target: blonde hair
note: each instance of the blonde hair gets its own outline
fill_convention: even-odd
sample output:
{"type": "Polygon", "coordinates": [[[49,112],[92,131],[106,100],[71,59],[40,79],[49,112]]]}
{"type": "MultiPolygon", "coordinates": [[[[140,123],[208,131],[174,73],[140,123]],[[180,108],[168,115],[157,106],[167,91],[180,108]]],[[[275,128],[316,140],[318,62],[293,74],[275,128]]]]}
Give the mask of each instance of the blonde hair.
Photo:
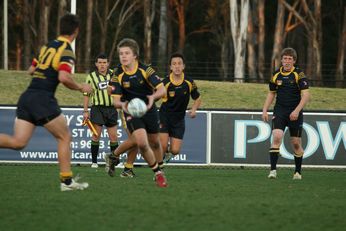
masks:
{"type": "Polygon", "coordinates": [[[284,56],[289,56],[293,57],[293,58],[296,62],[297,58],[297,53],[295,49],[289,47],[284,49],[283,49],[281,53],[281,58],[284,56]]]}
{"type": "Polygon", "coordinates": [[[129,47],[137,58],[138,60],[139,54],[139,46],[137,42],[133,39],[129,38],[125,38],[123,39],[118,43],[117,48],[118,53],[119,53],[119,49],[123,47],[129,47]]]}

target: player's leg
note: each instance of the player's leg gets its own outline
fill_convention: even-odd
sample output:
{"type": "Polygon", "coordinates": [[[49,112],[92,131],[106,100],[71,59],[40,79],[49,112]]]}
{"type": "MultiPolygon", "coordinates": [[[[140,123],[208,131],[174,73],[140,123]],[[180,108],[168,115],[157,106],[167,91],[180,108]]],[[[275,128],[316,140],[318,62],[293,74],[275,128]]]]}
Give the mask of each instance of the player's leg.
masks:
{"type": "Polygon", "coordinates": [[[170,139],[170,152],[175,156],[179,154],[180,152],[180,151],[182,144],[183,140],[178,138],[172,137],[170,139]]]}
{"type": "Polygon", "coordinates": [[[269,179],[276,179],[277,175],[276,168],[279,156],[280,156],[280,145],[281,145],[286,125],[286,121],[279,117],[273,117],[272,124],[272,132],[273,140],[269,151],[270,163],[270,172],[268,176],[269,179]]]}
{"type": "MultiPolygon", "coordinates": [[[[167,187],[167,184],[166,179],[157,162],[157,158],[154,154],[154,153],[149,144],[149,142],[148,135],[146,130],[142,128],[132,131],[132,135],[136,141],[136,143],[141,153],[151,169],[152,169],[155,175],[155,179],[156,183],[159,187],[167,187]]],[[[157,132],[156,134],[156,138],[154,134],[150,134],[151,136],[151,142],[156,142],[156,144],[154,144],[156,151],[161,152],[160,154],[162,155],[161,146],[159,142],[159,137],[157,132]]]]}
{"type": "Polygon", "coordinates": [[[91,140],[91,148],[92,162],[91,167],[94,168],[98,168],[97,159],[97,158],[99,151],[99,141],[102,131],[102,126],[97,124],[94,124],[94,127],[97,133],[98,134],[93,134],[91,140]]]}
{"type": "Polygon", "coordinates": [[[118,122],[118,111],[113,107],[107,107],[104,109],[105,125],[107,127],[107,131],[109,136],[110,144],[110,150],[112,154],[118,146],[118,136],[117,132],[118,128],[117,126],[118,122]]]}
{"type": "Polygon", "coordinates": [[[134,166],[134,163],[136,159],[136,155],[138,154],[138,150],[137,146],[135,146],[131,148],[127,151],[127,156],[126,163],[125,161],[123,172],[119,175],[122,177],[126,177],[131,178],[135,177],[135,174],[133,170],[134,166]]]}
{"type": "Polygon", "coordinates": [[[109,136],[110,143],[110,147],[109,147],[112,154],[114,152],[119,145],[118,143],[117,132],[117,126],[110,126],[112,127],[107,127],[107,131],[109,136]]]}
{"type": "Polygon", "coordinates": [[[148,133],[148,138],[150,146],[153,151],[155,157],[161,169],[162,167],[163,169],[163,153],[160,141],[160,138],[159,133],[148,133]]]}
{"type": "Polygon", "coordinates": [[[58,159],[60,168],[61,190],[63,191],[74,190],[79,189],[77,190],[82,190],[88,187],[88,183],[79,183],[72,179],[73,175],[71,169],[71,151],[70,147],[71,139],[71,135],[64,116],[61,114],[43,126],[54,136],[57,141],[58,145],[58,159]]]}
{"type": "Polygon", "coordinates": [[[302,126],[303,123],[302,114],[298,117],[298,121],[291,121],[289,125],[289,129],[291,138],[290,141],[294,152],[295,168],[294,174],[293,177],[294,180],[298,180],[302,179],[301,173],[301,169],[304,152],[301,142],[302,126]]]}
{"type": "Polygon", "coordinates": [[[163,153],[167,153],[168,151],[168,147],[169,137],[168,132],[164,132],[160,130],[160,132],[159,136],[161,145],[163,152],[163,153]]]}
{"type": "Polygon", "coordinates": [[[12,136],[5,134],[0,134],[0,148],[6,148],[19,150],[24,148],[28,143],[34,131],[36,126],[33,124],[27,121],[20,119],[16,118],[14,122],[14,132],[12,136]]]}
{"type": "Polygon", "coordinates": [[[170,144],[168,152],[165,153],[164,162],[167,163],[173,158],[180,153],[181,146],[182,144],[183,138],[185,131],[185,120],[183,119],[179,121],[175,121],[174,123],[169,123],[169,142],[170,144]]]}

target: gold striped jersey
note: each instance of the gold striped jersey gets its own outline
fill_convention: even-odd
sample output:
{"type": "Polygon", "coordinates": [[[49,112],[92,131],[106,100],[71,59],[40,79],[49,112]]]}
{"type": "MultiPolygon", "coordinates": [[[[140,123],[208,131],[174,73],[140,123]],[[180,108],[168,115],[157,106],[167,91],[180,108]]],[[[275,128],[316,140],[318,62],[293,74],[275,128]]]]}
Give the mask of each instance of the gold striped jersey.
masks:
{"type": "Polygon", "coordinates": [[[174,81],[172,73],[164,79],[163,78],[163,83],[167,91],[166,97],[163,97],[162,102],[160,109],[160,112],[165,112],[170,114],[174,114],[174,117],[181,119],[183,119],[187,108],[189,103],[190,97],[194,100],[198,99],[200,96],[197,86],[193,79],[186,76],[185,77],[185,73],[182,73],[181,80],[178,82],[174,81]]]}
{"type": "MultiPolygon", "coordinates": [[[[112,71],[108,70],[105,76],[96,71],[91,72],[87,77],[85,82],[91,85],[93,89],[93,94],[89,95],[92,99],[92,105],[99,106],[113,106],[113,101],[112,97],[108,94],[107,89],[109,82],[111,79],[112,75],[112,71]]],[[[82,93],[86,96],[88,96],[88,94],[86,93],[82,93]]]]}
{"type": "Polygon", "coordinates": [[[283,72],[283,67],[281,67],[276,71],[274,72],[269,84],[269,90],[275,92],[276,92],[276,106],[279,106],[287,108],[295,108],[299,103],[301,99],[301,91],[309,88],[309,84],[307,79],[303,71],[296,67],[293,67],[291,71],[287,72],[283,72]]]}
{"type": "Polygon", "coordinates": [[[124,68],[120,64],[114,71],[114,76],[111,81],[112,95],[120,95],[124,101],[129,101],[134,98],[139,98],[143,100],[148,104],[148,100],[147,96],[153,94],[156,88],[158,88],[162,83],[160,78],[156,75],[155,70],[151,67],[137,62],[135,70],[132,72],[126,72],[124,68]]]}
{"type": "Polygon", "coordinates": [[[45,90],[50,92],[55,93],[57,87],[59,83],[58,74],[61,69],[70,73],[75,63],[75,56],[71,47],[69,40],[61,36],[56,39],[51,41],[46,45],[41,48],[38,58],[34,61],[36,68],[33,74],[33,78],[28,88],[33,89],[45,90]]]}

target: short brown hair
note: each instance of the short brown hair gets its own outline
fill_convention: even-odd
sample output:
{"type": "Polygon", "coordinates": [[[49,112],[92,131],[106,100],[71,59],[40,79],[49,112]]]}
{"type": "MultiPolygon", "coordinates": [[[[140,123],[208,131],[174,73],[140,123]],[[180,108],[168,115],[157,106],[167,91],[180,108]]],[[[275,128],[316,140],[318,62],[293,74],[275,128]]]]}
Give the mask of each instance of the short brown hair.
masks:
{"type": "Polygon", "coordinates": [[[123,39],[118,43],[117,48],[118,53],[120,51],[118,50],[122,47],[129,47],[137,58],[138,60],[139,54],[139,46],[137,42],[133,39],[129,38],[125,38],[123,39]]]}
{"type": "Polygon", "coordinates": [[[73,14],[68,13],[66,14],[60,18],[60,34],[63,35],[72,35],[75,31],[80,25],[80,21],[78,16],[73,14]]]}
{"type": "Polygon", "coordinates": [[[296,62],[297,58],[297,53],[295,49],[288,47],[289,48],[284,48],[281,53],[281,58],[284,56],[289,56],[293,57],[293,58],[296,62]]]}

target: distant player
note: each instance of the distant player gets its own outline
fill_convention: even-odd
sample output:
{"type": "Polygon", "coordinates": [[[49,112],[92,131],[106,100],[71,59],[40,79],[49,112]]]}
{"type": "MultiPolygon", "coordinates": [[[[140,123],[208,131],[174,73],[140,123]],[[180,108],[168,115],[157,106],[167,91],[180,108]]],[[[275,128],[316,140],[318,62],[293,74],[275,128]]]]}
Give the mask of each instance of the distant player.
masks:
{"type": "Polygon", "coordinates": [[[271,169],[268,178],[273,179],[277,178],[276,166],[280,153],[280,147],[284,134],[285,128],[288,126],[291,138],[291,143],[293,147],[295,164],[295,169],[293,177],[294,180],[302,180],[301,169],[304,151],[301,144],[301,138],[303,122],[303,109],[309,100],[310,96],[309,89],[309,84],[304,72],[294,65],[297,59],[297,52],[292,48],[284,48],[281,54],[281,61],[282,65],[278,70],[274,72],[269,84],[269,91],[263,107],[262,118],[264,121],[268,121],[269,117],[267,111],[274,100],[276,95],[276,100],[272,120],[272,129],[273,141],[269,153],[270,157],[271,169]]]}
{"type": "Polygon", "coordinates": [[[191,97],[194,101],[192,106],[188,113],[191,118],[195,118],[197,109],[198,109],[201,103],[201,97],[196,84],[193,80],[184,73],[185,63],[183,55],[179,53],[175,53],[171,55],[169,64],[171,72],[163,81],[165,87],[167,92],[166,96],[163,98],[160,110],[160,139],[163,150],[165,154],[163,162],[168,163],[172,157],[173,158],[180,153],[183,138],[185,131],[185,114],[191,97]],[[169,148],[167,147],[169,142],[169,148]]]}
{"type": "Polygon", "coordinates": [[[101,136],[102,130],[102,126],[106,126],[109,137],[110,143],[110,149],[112,153],[118,145],[117,132],[117,128],[118,112],[114,107],[113,98],[108,94],[107,90],[108,84],[112,76],[112,72],[109,68],[109,63],[108,59],[106,55],[102,53],[97,56],[95,62],[96,70],[91,72],[86,79],[86,83],[91,85],[93,88],[93,93],[91,94],[84,93],[84,102],[83,100],[84,110],[83,115],[84,119],[90,119],[94,126],[97,133],[92,135],[91,146],[92,161],[91,168],[98,168],[97,159],[99,151],[99,141],[101,136]],[[91,98],[92,104],[90,114],[88,109],[89,105],[89,98],[91,98]]]}
{"type": "MultiPolygon", "coordinates": [[[[156,74],[154,69],[149,66],[143,64],[138,61],[139,55],[139,46],[135,40],[126,38],[120,41],[117,48],[121,65],[114,71],[114,78],[112,78],[112,94],[117,108],[121,108],[125,113],[125,119],[132,138],[135,142],[141,153],[148,164],[155,174],[155,178],[157,186],[162,187],[167,187],[167,182],[165,176],[159,165],[162,164],[162,150],[159,138],[159,116],[155,105],[155,101],[163,97],[166,92],[164,87],[160,79],[156,74]],[[140,98],[146,102],[148,109],[147,113],[142,118],[135,118],[127,113],[127,103],[134,98],[140,98]]],[[[119,164],[119,157],[112,154],[106,156],[106,161],[109,165],[109,175],[114,176],[115,165],[119,164]]]]}
{"type": "Polygon", "coordinates": [[[60,20],[60,29],[61,35],[56,39],[51,41],[46,45],[41,48],[38,59],[34,59],[32,65],[28,71],[33,77],[31,82],[27,89],[21,96],[18,102],[16,111],[17,117],[14,124],[14,135],[10,136],[5,134],[0,134],[0,148],[7,148],[19,150],[24,148],[28,143],[37,125],[38,126],[43,126],[56,138],[58,145],[58,159],[60,167],[60,187],[61,191],[82,190],[88,187],[88,183],[80,183],[73,179],[73,175],[71,169],[71,151],[70,147],[71,141],[71,135],[65,118],[59,106],[55,97],[56,89],[59,83],[72,90],[83,92],[91,93],[92,89],[90,85],[86,84],[79,84],[74,81],[71,74],[75,61],[75,56],[70,43],[77,37],[79,30],[79,20],[76,15],[66,14],[60,20]]]}

